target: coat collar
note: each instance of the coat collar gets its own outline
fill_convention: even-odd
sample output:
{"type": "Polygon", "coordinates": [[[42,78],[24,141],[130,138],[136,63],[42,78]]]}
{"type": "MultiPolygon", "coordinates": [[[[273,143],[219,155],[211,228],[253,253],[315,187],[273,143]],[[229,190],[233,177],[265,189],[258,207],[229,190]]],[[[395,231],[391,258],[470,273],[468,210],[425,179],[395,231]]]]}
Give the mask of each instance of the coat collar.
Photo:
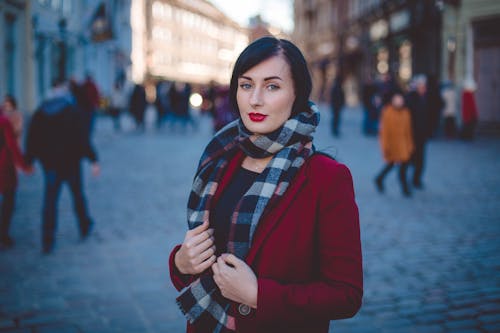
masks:
{"type": "MultiPolygon", "coordinates": [[[[246,259],[247,264],[251,265],[264,241],[271,232],[281,220],[280,217],[285,213],[295,197],[304,185],[307,179],[306,167],[308,162],[306,162],[297,174],[282,198],[279,199],[264,216],[262,216],[258,226],[257,226],[250,249],[246,259]]],[[[225,176],[222,179],[214,197],[214,202],[217,202],[225,188],[226,188],[235,172],[240,166],[245,156],[243,152],[239,151],[231,160],[228,165],[225,176]]]]}

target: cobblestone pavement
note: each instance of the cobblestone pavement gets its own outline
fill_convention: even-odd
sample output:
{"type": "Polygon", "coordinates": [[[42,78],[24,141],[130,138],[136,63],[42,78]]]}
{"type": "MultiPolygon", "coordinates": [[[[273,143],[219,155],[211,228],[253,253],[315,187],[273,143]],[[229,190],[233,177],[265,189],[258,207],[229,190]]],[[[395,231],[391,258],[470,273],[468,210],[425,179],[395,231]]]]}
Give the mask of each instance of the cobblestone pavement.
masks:
{"type": "MultiPolygon", "coordinates": [[[[185,231],[185,206],[194,170],[201,151],[211,134],[208,119],[200,119],[198,131],[156,131],[151,127],[144,133],[136,133],[130,129],[122,133],[114,133],[109,119],[99,118],[94,140],[101,156],[102,174],[98,179],[91,178],[87,164],[85,182],[91,212],[96,222],[95,231],[87,242],[80,243],[68,189],[64,189],[59,206],[57,247],[53,256],[40,255],[40,216],[43,182],[40,168],[32,177],[21,176],[12,233],[17,245],[14,249],[0,253],[0,332],[115,333],[184,332],[184,321],[174,302],[176,292],[169,282],[167,261],[170,249],[183,238],[185,231]]],[[[395,171],[387,178],[385,195],[378,194],[373,185],[373,176],[383,166],[376,138],[360,135],[361,113],[357,110],[345,110],[340,139],[331,138],[328,129],[331,114],[323,107],[323,120],[317,135],[317,147],[330,153],[349,166],[353,174],[361,219],[365,275],[365,294],[363,308],[355,318],[332,322],[331,332],[500,332],[500,139],[482,138],[470,143],[437,140],[430,143],[427,150],[428,161],[424,177],[425,190],[415,191],[411,199],[404,198],[400,192],[395,171]]]]}

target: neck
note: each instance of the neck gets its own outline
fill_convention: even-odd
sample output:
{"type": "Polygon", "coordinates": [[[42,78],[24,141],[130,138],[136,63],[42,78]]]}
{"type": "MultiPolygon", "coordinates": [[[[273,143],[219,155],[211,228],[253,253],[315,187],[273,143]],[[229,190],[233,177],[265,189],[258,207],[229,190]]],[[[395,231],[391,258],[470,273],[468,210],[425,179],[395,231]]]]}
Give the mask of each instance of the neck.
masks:
{"type": "Polygon", "coordinates": [[[243,161],[242,163],[242,167],[248,170],[250,170],[254,172],[261,173],[266,167],[270,160],[271,160],[273,156],[269,156],[264,158],[255,158],[248,156],[246,156],[243,161]]]}

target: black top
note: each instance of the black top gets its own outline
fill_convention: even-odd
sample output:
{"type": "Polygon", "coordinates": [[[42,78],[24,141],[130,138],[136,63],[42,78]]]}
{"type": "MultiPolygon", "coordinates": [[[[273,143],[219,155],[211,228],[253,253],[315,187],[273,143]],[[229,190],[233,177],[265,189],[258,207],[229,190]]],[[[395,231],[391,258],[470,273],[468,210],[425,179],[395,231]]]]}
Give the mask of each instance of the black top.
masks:
{"type": "Polygon", "coordinates": [[[92,146],[85,125],[82,112],[71,96],[56,97],[43,103],[37,110],[32,118],[28,130],[25,156],[27,164],[32,164],[35,159],[39,159],[43,166],[47,169],[62,171],[71,170],[79,166],[80,160],[86,157],[95,162],[97,158],[96,152],[92,146]]]}
{"type": "Polygon", "coordinates": [[[231,217],[238,203],[251,186],[259,174],[249,170],[240,167],[233,177],[223,193],[222,193],[211,214],[211,226],[213,226],[215,231],[214,235],[215,239],[216,253],[218,255],[227,252],[227,243],[230,229],[231,217]]]}

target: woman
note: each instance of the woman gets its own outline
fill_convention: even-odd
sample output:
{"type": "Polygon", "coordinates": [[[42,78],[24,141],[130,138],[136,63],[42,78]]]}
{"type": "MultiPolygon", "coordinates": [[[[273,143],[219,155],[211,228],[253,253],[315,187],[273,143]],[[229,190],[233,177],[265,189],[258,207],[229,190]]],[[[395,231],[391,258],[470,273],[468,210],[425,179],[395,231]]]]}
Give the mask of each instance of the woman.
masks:
{"type": "MultiPolygon", "coordinates": [[[[18,182],[17,177],[17,173],[16,166],[22,169],[27,173],[32,173],[33,169],[25,162],[19,147],[14,128],[9,119],[3,112],[0,112],[0,194],[1,198],[0,203],[0,249],[6,249],[14,246],[14,242],[9,233],[11,221],[14,212],[15,204],[15,196],[18,182]]],[[[8,99],[5,100],[7,105],[8,99]]],[[[15,99],[14,106],[15,108],[15,99]]]]}
{"type": "Polygon", "coordinates": [[[21,112],[17,108],[17,102],[15,98],[11,95],[6,95],[4,100],[3,107],[3,111],[4,115],[8,118],[12,125],[15,137],[19,145],[21,144],[21,140],[23,128],[23,117],[21,112]]]}
{"type": "Polygon", "coordinates": [[[391,100],[391,104],[386,106],[382,111],[380,133],[379,137],[381,150],[386,164],[382,170],[377,176],[375,180],[376,185],[379,192],[384,192],[384,187],[383,182],[386,175],[388,174],[395,164],[399,164],[399,178],[401,185],[403,195],[407,197],[412,196],[408,187],[406,175],[410,159],[414,150],[414,147],[411,122],[411,115],[409,109],[404,106],[404,98],[401,92],[394,92],[391,100]]]}
{"type": "Polygon", "coordinates": [[[230,101],[240,117],[217,133],[202,155],[188,203],[188,231],[183,243],[174,248],[170,256],[171,280],[180,293],[177,302],[189,321],[187,332],[328,332],[329,320],[352,317],[360,308],[362,295],[362,268],[358,213],[354,197],[351,174],[345,166],[322,154],[314,154],[312,135],[319,121],[319,112],[307,102],[311,91],[311,80],[305,60],[298,48],[288,41],[265,36],[250,44],[239,57],[235,65],[230,84],[230,101]]]}

